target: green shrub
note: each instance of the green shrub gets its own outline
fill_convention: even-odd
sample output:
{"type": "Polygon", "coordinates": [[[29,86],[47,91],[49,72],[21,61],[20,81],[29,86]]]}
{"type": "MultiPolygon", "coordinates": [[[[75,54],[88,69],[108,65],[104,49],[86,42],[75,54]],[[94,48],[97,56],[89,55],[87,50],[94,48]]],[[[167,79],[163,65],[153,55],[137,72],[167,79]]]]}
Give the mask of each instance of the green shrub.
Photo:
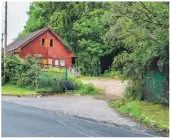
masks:
{"type": "Polygon", "coordinates": [[[83,86],[79,89],[78,90],[74,90],[74,93],[84,95],[94,95],[98,93],[98,89],[95,88],[92,84],[88,83],[89,84],[83,84],[83,86]]]}
{"type": "Polygon", "coordinates": [[[46,92],[50,93],[51,92],[56,93],[54,92],[58,93],[62,93],[64,91],[65,87],[65,78],[62,76],[50,76],[47,74],[41,74],[38,78],[38,90],[41,90],[41,92],[46,92]]]}
{"type": "Polygon", "coordinates": [[[25,87],[32,86],[30,87],[35,88],[36,86],[36,82],[37,74],[40,70],[40,55],[36,55],[32,56],[29,55],[25,57],[25,59],[20,58],[19,55],[9,54],[7,55],[6,56],[6,64],[5,68],[6,74],[6,78],[5,83],[8,83],[15,84],[21,87],[25,87]]]}
{"type": "Polygon", "coordinates": [[[83,85],[82,81],[76,78],[77,77],[71,77],[73,78],[69,78],[69,80],[73,85],[74,89],[77,90],[81,89],[83,86],[83,85]]]}
{"type": "Polygon", "coordinates": [[[21,76],[20,78],[20,74],[21,74],[25,71],[23,70],[24,66],[24,62],[23,59],[20,58],[19,55],[15,55],[11,54],[10,55],[6,55],[6,61],[5,70],[6,76],[5,80],[6,79],[5,81],[6,83],[9,82],[13,84],[16,84],[19,79],[23,77],[21,76]]]}
{"type": "Polygon", "coordinates": [[[110,104],[111,107],[115,108],[119,108],[125,104],[125,100],[121,99],[119,100],[111,101],[110,104]]]}
{"type": "Polygon", "coordinates": [[[61,77],[52,77],[51,80],[50,86],[53,92],[54,91],[57,92],[55,91],[64,92],[65,88],[65,78],[60,76],[61,77]]]}
{"type": "Polygon", "coordinates": [[[37,84],[38,82],[38,88],[49,88],[50,86],[50,76],[41,74],[38,78],[37,84]]]}
{"type": "Polygon", "coordinates": [[[119,109],[120,112],[128,114],[133,117],[138,118],[143,118],[139,116],[141,115],[141,109],[139,105],[138,104],[139,102],[134,101],[129,103],[128,104],[123,106],[120,108],[119,109]]]}
{"type": "Polygon", "coordinates": [[[86,84],[83,84],[82,81],[78,80],[80,79],[75,78],[71,78],[69,79],[72,84],[73,84],[74,88],[74,89],[71,93],[79,94],[84,95],[93,95],[97,94],[99,90],[98,89],[94,87],[94,85],[90,83],[86,84]]]}
{"type": "Polygon", "coordinates": [[[65,69],[61,69],[54,67],[48,67],[50,68],[45,68],[41,70],[44,71],[51,72],[64,73],[65,71],[65,69]]]}
{"type": "Polygon", "coordinates": [[[101,72],[100,63],[99,56],[90,54],[88,53],[82,53],[81,56],[78,52],[77,56],[78,58],[76,60],[76,65],[78,65],[76,69],[77,72],[81,72],[82,75],[90,76],[88,75],[95,76],[99,76],[101,72]]]}
{"type": "MultiPolygon", "coordinates": [[[[41,70],[40,65],[40,55],[31,56],[29,55],[23,59],[20,58],[19,55],[10,54],[8,55],[7,56],[6,68],[7,78],[6,83],[16,84],[17,86],[22,87],[36,88],[39,90],[37,91],[47,92],[60,93],[64,92],[65,88],[65,77],[63,73],[64,72],[57,72],[59,71],[53,68],[50,68],[46,70],[41,70]]],[[[75,93],[84,94],[95,94],[99,91],[91,84],[84,84],[79,80],[78,80],[75,78],[70,78],[69,81],[73,84],[75,91],[74,90],[75,93]]]]}
{"type": "Polygon", "coordinates": [[[121,71],[117,71],[113,69],[111,70],[105,70],[104,75],[103,73],[102,77],[110,77],[108,78],[112,77],[111,78],[121,77],[121,71]]]}
{"type": "Polygon", "coordinates": [[[129,100],[141,100],[142,96],[142,91],[141,84],[137,81],[138,82],[133,81],[135,82],[129,82],[128,85],[125,90],[124,93],[125,98],[129,100]]]}
{"type": "Polygon", "coordinates": [[[34,88],[36,88],[36,82],[38,75],[39,70],[40,72],[40,57],[42,56],[38,55],[34,55],[34,56],[27,55],[24,60],[23,69],[22,67],[22,72],[19,79],[18,78],[17,85],[18,85],[22,87],[25,87],[30,86],[34,88]]]}

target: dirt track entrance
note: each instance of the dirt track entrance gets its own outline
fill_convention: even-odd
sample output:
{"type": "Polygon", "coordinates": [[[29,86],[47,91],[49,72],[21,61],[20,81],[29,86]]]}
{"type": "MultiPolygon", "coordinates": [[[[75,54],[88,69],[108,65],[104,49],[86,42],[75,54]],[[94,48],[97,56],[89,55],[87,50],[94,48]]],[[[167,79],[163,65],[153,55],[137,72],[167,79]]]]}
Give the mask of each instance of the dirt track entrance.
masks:
{"type": "Polygon", "coordinates": [[[83,83],[91,83],[97,87],[98,87],[102,89],[103,89],[105,94],[110,95],[117,98],[123,98],[124,96],[124,89],[125,89],[128,82],[128,81],[117,80],[111,79],[82,79],[83,83]]]}

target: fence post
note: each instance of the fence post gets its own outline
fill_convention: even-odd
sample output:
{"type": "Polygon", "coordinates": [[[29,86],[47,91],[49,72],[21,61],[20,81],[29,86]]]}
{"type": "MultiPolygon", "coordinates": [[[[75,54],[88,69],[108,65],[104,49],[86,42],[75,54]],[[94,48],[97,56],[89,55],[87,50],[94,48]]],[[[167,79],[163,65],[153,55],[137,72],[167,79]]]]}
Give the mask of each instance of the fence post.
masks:
{"type": "Polygon", "coordinates": [[[68,79],[68,71],[67,66],[65,72],[66,82],[68,79]]]}

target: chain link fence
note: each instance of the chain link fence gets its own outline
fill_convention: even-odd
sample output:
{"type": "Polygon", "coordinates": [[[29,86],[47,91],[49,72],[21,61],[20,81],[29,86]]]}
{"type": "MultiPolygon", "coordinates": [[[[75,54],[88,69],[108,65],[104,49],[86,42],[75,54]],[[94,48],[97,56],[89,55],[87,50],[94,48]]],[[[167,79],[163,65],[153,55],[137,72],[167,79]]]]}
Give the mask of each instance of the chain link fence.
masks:
{"type": "Polygon", "coordinates": [[[143,84],[143,89],[144,91],[143,96],[144,100],[146,100],[156,102],[169,104],[169,82],[168,77],[169,79],[167,72],[158,72],[150,71],[152,72],[147,72],[144,77],[143,84]]]}

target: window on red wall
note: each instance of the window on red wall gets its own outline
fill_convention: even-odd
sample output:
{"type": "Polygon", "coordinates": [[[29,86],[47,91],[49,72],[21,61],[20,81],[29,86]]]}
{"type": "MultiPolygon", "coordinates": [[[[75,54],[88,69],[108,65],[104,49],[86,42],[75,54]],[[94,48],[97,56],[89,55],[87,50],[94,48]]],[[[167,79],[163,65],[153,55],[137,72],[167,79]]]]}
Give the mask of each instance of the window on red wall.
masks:
{"type": "Polygon", "coordinates": [[[53,39],[50,39],[50,47],[53,47],[53,39]]]}
{"type": "Polygon", "coordinates": [[[43,45],[41,46],[45,46],[45,38],[42,38],[41,44],[43,45]]]}
{"type": "Polygon", "coordinates": [[[66,60],[62,59],[60,61],[60,66],[65,66],[65,61],[66,60]]]}
{"type": "Polygon", "coordinates": [[[52,65],[52,60],[54,59],[48,59],[48,64],[51,65],[52,65]]]}
{"type": "Polygon", "coordinates": [[[50,47],[50,39],[48,38],[42,38],[42,42],[41,40],[42,46],[49,47],[50,47]]]}

